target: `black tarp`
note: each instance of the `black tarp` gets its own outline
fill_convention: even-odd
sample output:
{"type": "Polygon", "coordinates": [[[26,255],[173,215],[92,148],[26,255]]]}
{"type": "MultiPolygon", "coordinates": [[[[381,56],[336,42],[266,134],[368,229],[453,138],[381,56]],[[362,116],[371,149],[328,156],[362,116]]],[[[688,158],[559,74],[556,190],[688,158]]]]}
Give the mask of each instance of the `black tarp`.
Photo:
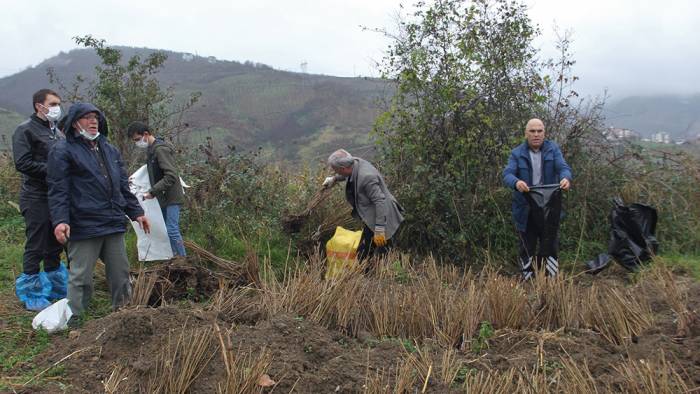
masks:
{"type": "Polygon", "coordinates": [[[642,263],[650,260],[658,251],[659,244],[655,236],[657,220],[657,212],[655,208],[647,205],[635,203],[625,206],[621,199],[615,197],[609,218],[611,228],[607,254],[601,254],[594,259],[586,263],[590,273],[598,273],[608,266],[609,262],[613,259],[630,271],[636,271],[642,263]]]}
{"type": "Polygon", "coordinates": [[[559,184],[553,184],[549,185],[529,186],[530,191],[524,194],[528,202],[530,211],[528,221],[535,221],[532,224],[528,223],[528,226],[533,225],[541,231],[539,254],[543,256],[556,256],[558,247],[557,242],[561,216],[562,212],[562,193],[559,184]]]}

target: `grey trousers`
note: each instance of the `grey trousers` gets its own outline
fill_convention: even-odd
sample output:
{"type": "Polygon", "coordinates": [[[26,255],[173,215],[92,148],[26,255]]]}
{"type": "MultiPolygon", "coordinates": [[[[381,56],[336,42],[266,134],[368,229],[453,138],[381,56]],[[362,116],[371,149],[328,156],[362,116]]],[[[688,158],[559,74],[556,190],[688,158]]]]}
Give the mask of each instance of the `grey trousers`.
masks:
{"type": "Polygon", "coordinates": [[[92,296],[93,290],[93,274],[95,265],[98,258],[102,260],[105,265],[105,273],[111,296],[112,306],[115,310],[129,301],[131,294],[131,286],[129,276],[129,265],[125,245],[124,232],[78,241],[70,241],[68,245],[68,252],[70,260],[68,294],[67,296],[69,305],[74,314],[79,314],[84,311],[92,296]]]}

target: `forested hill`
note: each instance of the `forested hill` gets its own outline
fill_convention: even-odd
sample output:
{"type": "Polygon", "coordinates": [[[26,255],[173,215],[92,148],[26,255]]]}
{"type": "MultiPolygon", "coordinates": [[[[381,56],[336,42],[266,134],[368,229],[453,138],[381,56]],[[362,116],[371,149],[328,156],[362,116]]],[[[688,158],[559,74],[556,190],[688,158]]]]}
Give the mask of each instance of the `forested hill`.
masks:
{"type": "MultiPolygon", "coordinates": [[[[190,142],[197,143],[211,136],[219,143],[248,148],[261,146],[273,149],[290,159],[314,159],[340,146],[365,150],[370,144],[368,135],[384,99],[391,94],[389,84],[381,80],[365,78],[346,78],[282,71],[258,63],[226,61],[184,53],[164,51],[169,56],[158,77],[163,86],[172,86],[177,97],[185,98],[192,92],[202,92],[202,97],[187,119],[191,125],[190,142]]],[[[80,49],[57,55],[19,73],[0,79],[0,109],[0,130],[0,134],[5,136],[12,133],[16,120],[31,113],[31,93],[43,87],[58,88],[48,82],[47,69],[52,68],[66,86],[70,86],[77,74],[91,79],[100,60],[92,50],[80,49]]],[[[137,53],[143,57],[154,51],[143,48],[119,47],[125,60],[137,53]]]]}

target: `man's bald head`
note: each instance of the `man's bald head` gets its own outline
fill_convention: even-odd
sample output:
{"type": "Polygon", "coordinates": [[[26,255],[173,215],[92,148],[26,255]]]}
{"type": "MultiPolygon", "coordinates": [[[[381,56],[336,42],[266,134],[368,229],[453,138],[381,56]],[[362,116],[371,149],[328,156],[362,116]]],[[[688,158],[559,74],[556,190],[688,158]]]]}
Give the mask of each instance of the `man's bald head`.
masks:
{"type": "Polygon", "coordinates": [[[540,119],[534,118],[528,121],[526,125],[525,132],[525,137],[527,141],[529,146],[532,150],[537,151],[541,148],[545,138],[545,130],[544,123],[540,119]]]}

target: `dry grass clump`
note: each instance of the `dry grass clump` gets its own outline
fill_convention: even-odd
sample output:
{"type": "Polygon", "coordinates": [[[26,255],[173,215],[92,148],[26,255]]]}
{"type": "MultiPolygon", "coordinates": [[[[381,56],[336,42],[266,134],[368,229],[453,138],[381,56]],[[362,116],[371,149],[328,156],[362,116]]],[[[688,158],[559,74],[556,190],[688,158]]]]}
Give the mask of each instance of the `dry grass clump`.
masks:
{"type": "Polygon", "coordinates": [[[532,281],[533,291],[533,295],[535,299],[535,305],[533,305],[533,315],[531,319],[531,326],[551,330],[555,330],[561,328],[575,328],[579,327],[579,312],[581,305],[581,289],[574,284],[572,279],[561,274],[553,278],[544,276],[544,272],[538,272],[532,281]]]}
{"type": "Polygon", "coordinates": [[[146,392],[153,393],[186,393],[192,384],[201,373],[213,357],[216,351],[211,349],[213,333],[211,328],[190,329],[185,324],[176,338],[171,332],[161,354],[158,355],[156,365],[147,382],[146,392]]]}
{"type": "Polygon", "coordinates": [[[663,352],[658,361],[640,360],[629,360],[625,363],[613,367],[613,369],[621,375],[621,380],[616,389],[626,393],[638,394],[655,393],[686,393],[691,391],[672,363],[665,359],[663,352]]]}
{"type": "Polygon", "coordinates": [[[262,308],[260,302],[260,290],[250,287],[240,287],[236,288],[232,286],[225,280],[220,280],[219,284],[219,288],[212,298],[210,303],[207,307],[207,310],[215,312],[224,320],[229,321],[236,321],[242,317],[252,314],[257,314],[262,308]]]}
{"type": "Polygon", "coordinates": [[[225,347],[222,344],[222,353],[227,377],[224,383],[219,384],[217,390],[218,394],[238,394],[261,393],[265,387],[274,386],[275,382],[271,381],[266,373],[272,361],[272,357],[269,351],[265,349],[259,352],[251,350],[244,352],[240,348],[234,352],[229,339],[225,347]]]}
{"type": "Polygon", "coordinates": [[[462,386],[466,393],[483,394],[511,394],[515,392],[526,392],[527,385],[523,385],[523,381],[517,379],[518,373],[518,369],[512,368],[505,371],[489,370],[491,371],[478,371],[474,373],[470,373],[465,376],[465,380],[462,386]]]}
{"type": "Polygon", "coordinates": [[[132,291],[131,298],[128,305],[131,306],[147,306],[155,288],[155,286],[159,279],[159,275],[155,272],[148,273],[143,270],[139,270],[136,274],[135,279],[132,279],[132,291]]]}
{"type": "Polygon", "coordinates": [[[484,315],[485,301],[475,279],[471,279],[464,289],[456,289],[445,286],[442,282],[432,281],[427,278],[420,278],[417,282],[417,288],[411,297],[411,291],[407,291],[409,304],[414,310],[413,314],[419,317],[418,321],[411,322],[415,325],[425,325],[421,338],[427,337],[436,338],[443,347],[453,347],[457,345],[464,348],[467,341],[473,337],[484,315]]]}
{"type": "Polygon", "coordinates": [[[407,357],[398,360],[395,367],[393,376],[384,368],[373,371],[368,364],[365,380],[365,383],[362,388],[364,394],[376,394],[409,393],[418,391],[415,388],[419,381],[412,358],[407,357]]]}
{"type": "MultiPolygon", "coordinates": [[[[564,275],[553,278],[538,275],[532,282],[522,283],[516,278],[508,277],[487,269],[477,277],[470,272],[460,272],[453,267],[440,266],[435,260],[428,258],[419,266],[412,266],[405,257],[390,256],[385,260],[377,262],[372,274],[366,275],[362,269],[351,269],[330,280],[323,280],[325,261],[316,255],[305,265],[299,264],[281,279],[264,271],[260,277],[259,302],[245,301],[246,305],[256,304],[266,316],[289,313],[303,316],[328,328],[340,329],[351,335],[366,331],[378,337],[399,337],[413,340],[434,339],[443,347],[465,346],[474,336],[481,322],[487,321],[497,329],[522,329],[555,331],[561,329],[594,329],[612,343],[618,344],[639,335],[653,323],[649,305],[637,292],[620,288],[599,286],[583,287],[564,275]]],[[[226,305],[225,298],[240,300],[243,295],[233,293],[215,299],[214,305],[226,305]]],[[[241,306],[230,307],[218,306],[223,310],[240,314],[241,306]]]]}
{"type": "Polygon", "coordinates": [[[668,266],[658,261],[648,272],[646,278],[666,302],[677,317],[677,327],[675,339],[680,340],[687,337],[690,331],[691,326],[698,321],[698,315],[688,308],[688,289],[686,285],[678,282],[668,266]]]}
{"type": "Polygon", "coordinates": [[[651,310],[646,300],[636,297],[632,291],[593,284],[585,295],[582,314],[584,323],[598,332],[611,343],[620,344],[637,336],[653,324],[653,316],[651,310]]]}
{"type": "Polygon", "coordinates": [[[122,383],[128,381],[128,369],[124,366],[120,364],[120,365],[115,366],[107,380],[103,382],[104,389],[106,394],[114,394],[119,393],[124,391],[124,387],[126,384],[122,385],[122,383]]]}
{"type": "Polygon", "coordinates": [[[486,300],[485,319],[491,322],[494,328],[498,329],[505,328],[519,329],[524,326],[526,319],[529,314],[528,307],[528,295],[521,282],[518,278],[510,277],[512,278],[504,277],[489,269],[483,279],[483,286],[484,296],[486,300]]]}
{"type": "Polygon", "coordinates": [[[598,393],[599,391],[596,384],[596,380],[593,376],[585,361],[581,364],[577,364],[574,360],[570,358],[560,360],[563,366],[563,370],[561,374],[561,378],[559,382],[559,388],[564,392],[571,394],[587,394],[598,393]]]}
{"type": "Polygon", "coordinates": [[[467,367],[466,362],[457,362],[453,352],[442,358],[440,363],[435,364],[429,355],[418,350],[415,354],[407,354],[397,362],[393,376],[385,369],[373,370],[368,366],[363,393],[412,393],[425,392],[430,388],[432,392],[446,391],[447,387],[468,393],[497,394],[530,393],[535,394],[548,393],[587,394],[601,392],[598,383],[591,373],[586,363],[578,364],[569,358],[560,360],[562,368],[552,371],[544,370],[536,366],[529,368],[512,367],[504,370],[492,369],[479,370],[467,367]]]}

